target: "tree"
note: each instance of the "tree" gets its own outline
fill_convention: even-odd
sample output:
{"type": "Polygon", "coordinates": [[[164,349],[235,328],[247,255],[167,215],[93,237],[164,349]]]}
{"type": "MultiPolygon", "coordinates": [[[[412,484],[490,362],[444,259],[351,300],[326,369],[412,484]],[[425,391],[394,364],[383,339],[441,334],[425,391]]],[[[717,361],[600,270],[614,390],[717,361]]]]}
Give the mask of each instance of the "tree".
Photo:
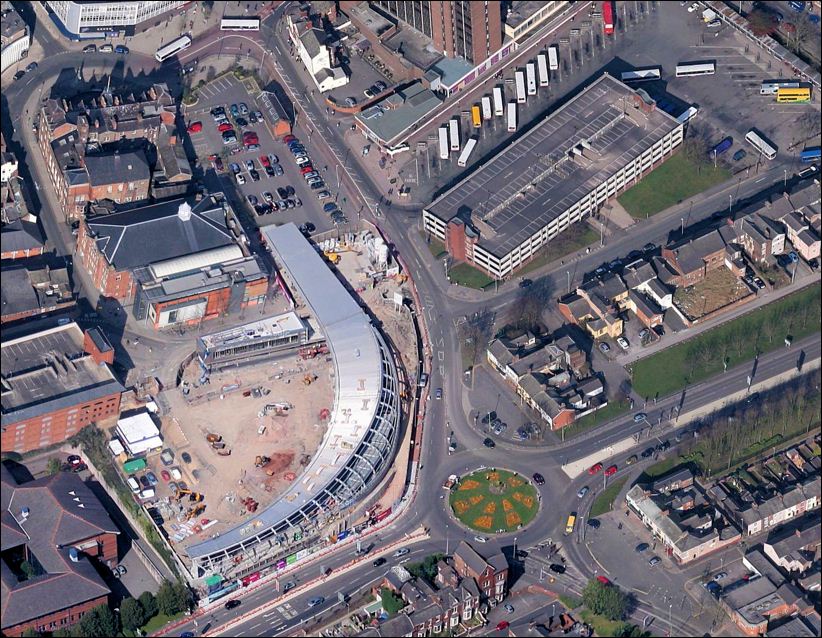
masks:
{"type": "Polygon", "coordinates": [[[777,24],[773,15],[761,9],[756,9],[748,15],[749,26],[754,35],[758,36],[767,35],[771,35],[777,30],[777,24]]]}
{"type": "Polygon", "coordinates": [[[56,474],[60,471],[61,463],[60,459],[56,457],[53,457],[48,460],[46,469],[48,474],[51,476],[56,474]]]}
{"type": "Polygon", "coordinates": [[[143,625],[147,619],[145,611],[143,607],[137,599],[129,597],[122,601],[120,608],[120,617],[123,627],[131,631],[134,631],[143,625]]]}
{"type": "Polygon", "coordinates": [[[418,578],[422,578],[432,583],[433,583],[437,575],[437,564],[445,555],[441,553],[437,553],[428,556],[421,562],[406,565],[406,569],[414,576],[418,578]]]}
{"type": "Polygon", "coordinates": [[[144,611],[146,620],[147,620],[157,615],[159,610],[156,599],[153,593],[149,591],[144,591],[139,597],[139,601],[144,611]]]}
{"type": "Polygon", "coordinates": [[[613,635],[618,637],[637,638],[644,638],[650,636],[650,632],[643,631],[640,626],[627,622],[617,627],[613,635]]]}
{"type": "Polygon", "coordinates": [[[157,604],[159,611],[166,615],[171,616],[183,611],[188,610],[191,602],[191,597],[190,592],[186,585],[178,581],[174,583],[165,580],[161,585],[156,597],[157,604]]]}
{"type": "Polygon", "coordinates": [[[25,638],[27,637],[34,638],[38,637],[42,635],[41,633],[32,628],[28,628],[23,631],[22,636],[25,638]]]}
{"type": "Polygon", "coordinates": [[[89,638],[106,638],[117,635],[119,629],[117,620],[111,609],[105,605],[99,605],[88,612],[83,616],[78,626],[79,633],[89,638]]]}
{"type": "Polygon", "coordinates": [[[404,601],[401,597],[388,587],[381,587],[380,594],[383,609],[391,616],[393,616],[406,606],[404,601]]]}
{"type": "Polygon", "coordinates": [[[620,620],[624,617],[628,602],[627,598],[617,586],[613,585],[605,585],[597,580],[591,579],[583,591],[583,602],[591,611],[610,620],[620,620]]]}

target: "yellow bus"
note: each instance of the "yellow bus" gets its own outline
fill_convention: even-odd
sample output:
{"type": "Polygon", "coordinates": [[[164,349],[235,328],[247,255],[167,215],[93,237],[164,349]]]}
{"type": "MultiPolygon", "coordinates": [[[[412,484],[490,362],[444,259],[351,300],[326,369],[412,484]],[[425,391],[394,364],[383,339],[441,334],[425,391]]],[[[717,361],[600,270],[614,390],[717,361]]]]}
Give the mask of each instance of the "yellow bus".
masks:
{"type": "Polygon", "coordinates": [[[474,105],[471,110],[473,127],[476,128],[480,128],[482,123],[481,112],[481,107],[478,105],[474,105]]]}
{"type": "Polygon", "coordinates": [[[780,87],[777,91],[777,103],[808,103],[811,99],[811,91],[809,87],[791,88],[784,88],[780,87]]]}
{"type": "Polygon", "coordinates": [[[565,534],[568,535],[572,534],[574,531],[577,513],[572,511],[568,518],[566,523],[565,534]]]}

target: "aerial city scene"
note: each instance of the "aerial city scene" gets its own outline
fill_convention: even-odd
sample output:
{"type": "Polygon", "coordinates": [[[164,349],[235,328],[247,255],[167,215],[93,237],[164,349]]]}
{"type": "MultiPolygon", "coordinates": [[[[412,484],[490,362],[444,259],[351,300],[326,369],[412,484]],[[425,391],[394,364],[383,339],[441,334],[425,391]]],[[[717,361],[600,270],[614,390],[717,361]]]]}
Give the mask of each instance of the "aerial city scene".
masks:
{"type": "Polygon", "coordinates": [[[2,0],[2,428],[1,635],[99,637],[734,636],[822,636],[820,308],[822,26],[820,1],[312,0],[298,1],[2,0]]]}

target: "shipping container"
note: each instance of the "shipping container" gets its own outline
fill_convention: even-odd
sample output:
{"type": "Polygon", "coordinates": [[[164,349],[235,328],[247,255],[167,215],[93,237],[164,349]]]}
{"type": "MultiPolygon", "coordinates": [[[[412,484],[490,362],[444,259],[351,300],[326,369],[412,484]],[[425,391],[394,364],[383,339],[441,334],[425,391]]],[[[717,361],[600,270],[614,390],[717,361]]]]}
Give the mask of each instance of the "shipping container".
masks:
{"type": "Polygon", "coordinates": [[[447,160],[449,156],[448,134],[448,130],[445,126],[438,128],[439,144],[439,153],[440,159],[447,160]]]}
{"type": "Polygon", "coordinates": [[[549,77],[547,57],[545,53],[540,53],[537,58],[539,78],[539,86],[544,87],[549,85],[549,77]]]}
{"type": "Polygon", "coordinates": [[[507,128],[508,132],[515,132],[517,129],[517,103],[513,101],[510,101],[507,106],[507,128]]]}
{"type": "Polygon", "coordinates": [[[536,95],[537,91],[536,70],[536,65],[532,62],[528,62],[526,66],[527,91],[527,95],[536,95]]]}

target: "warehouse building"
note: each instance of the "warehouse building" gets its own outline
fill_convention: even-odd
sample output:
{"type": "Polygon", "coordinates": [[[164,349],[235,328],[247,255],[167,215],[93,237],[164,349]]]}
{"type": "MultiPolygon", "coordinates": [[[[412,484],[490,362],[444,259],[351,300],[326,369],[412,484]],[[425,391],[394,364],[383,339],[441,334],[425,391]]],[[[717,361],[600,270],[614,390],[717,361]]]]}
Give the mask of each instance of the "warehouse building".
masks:
{"type": "Polygon", "coordinates": [[[636,92],[608,74],[603,76],[465,179],[444,193],[422,211],[426,233],[444,242],[453,260],[471,263],[498,280],[507,278],[536,255],[539,249],[573,224],[598,211],[607,201],[638,182],[640,178],[664,162],[683,141],[683,125],[661,110],[642,92],[636,92]]]}

